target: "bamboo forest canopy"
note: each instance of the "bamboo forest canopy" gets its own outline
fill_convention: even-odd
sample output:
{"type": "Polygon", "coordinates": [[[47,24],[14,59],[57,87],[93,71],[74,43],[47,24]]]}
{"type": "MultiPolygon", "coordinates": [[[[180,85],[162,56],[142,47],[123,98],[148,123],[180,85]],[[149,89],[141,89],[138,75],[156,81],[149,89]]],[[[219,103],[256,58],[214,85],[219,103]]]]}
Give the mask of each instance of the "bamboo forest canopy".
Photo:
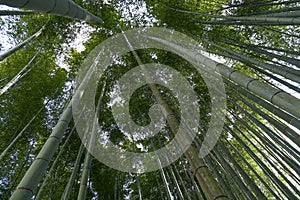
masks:
{"type": "MultiPolygon", "coordinates": [[[[242,0],[238,1],[218,0],[107,0],[103,1],[39,0],[0,0],[1,37],[0,54],[0,199],[22,200],[27,199],[189,199],[219,199],[300,199],[300,21],[300,0],[242,0]],[[139,172],[140,167],[128,172],[125,165],[146,163],[137,163],[138,157],[126,162],[112,152],[103,155],[105,159],[118,164],[119,170],[99,161],[96,154],[98,145],[112,144],[121,152],[134,152],[142,156],[161,149],[174,142],[182,153],[173,161],[170,154],[154,155],[153,165],[158,166],[157,170],[139,172]],[[127,103],[128,115],[117,117],[113,113],[122,110],[123,100],[117,93],[125,88],[120,80],[139,65],[142,72],[129,80],[133,81],[145,78],[146,82],[135,89],[127,103]],[[101,63],[107,65],[97,83],[93,84],[95,96],[91,100],[92,110],[82,105],[82,110],[76,110],[77,101],[90,93],[85,88],[92,75],[93,67],[101,63]],[[172,78],[171,72],[177,71],[189,86],[185,86],[177,78],[172,86],[180,87],[182,93],[176,93],[165,85],[150,81],[152,67],[147,63],[156,63],[157,68],[156,75],[164,82],[172,78]],[[133,127],[159,127],[158,134],[142,135],[143,128],[138,131],[124,131],[118,122],[121,118],[134,123],[133,127]],[[135,40],[128,36],[138,29],[137,37],[146,32],[154,45],[147,46],[145,37],[135,40]],[[205,157],[199,154],[201,147],[207,143],[214,146],[205,157]],[[180,101],[187,96],[189,87],[198,98],[194,101],[180,101]],[[123,51],[122,45],[130,49],[118,57],[110,54],[113,48],[123,51]],[[159,124],[153,125],[153,113],[163,117],[159,124]],[[113,44],[104,42],[117,37],[122,38],[113,44]],[[190,138],[194,134],[190,144],[184,148],[186,138],[190,138]],[[110,44],[99,50],[99,44],[110,44]],[[216,109],[216,105],[224,105],[224,109],[216,109]],[[213,87],[207,82],[214,82],[218,87],[213,87]],[[197,105],[195,109],[191,109],[190,104],[197,105]],[[112,59],[110,65],[105,59],[112,59]],[[178,137],[180,129],[184,134],[178,137]],[[218,99],[214,94],[222,94],[218,99]],[[87,128],[79,128],[83,123],[87,128]]],[[[131,90],[131,84],[127,84],[125,90],[131,90]]]]}

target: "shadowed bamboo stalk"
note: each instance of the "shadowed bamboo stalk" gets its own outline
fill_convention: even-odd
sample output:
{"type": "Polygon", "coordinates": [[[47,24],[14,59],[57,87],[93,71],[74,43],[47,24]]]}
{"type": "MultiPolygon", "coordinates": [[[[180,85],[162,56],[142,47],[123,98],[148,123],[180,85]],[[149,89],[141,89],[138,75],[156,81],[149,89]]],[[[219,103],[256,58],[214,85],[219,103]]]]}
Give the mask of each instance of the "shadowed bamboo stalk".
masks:
{"type": "MultiPolygon", "coordinates": [[[[258,180],[262,182],[262,183],[267,189],[275,198],[275,199],[279,199],[279,198],[275,192],[271,189],[268,183],[266,183],[266,182],[257,172],[249,163],[241,154],[239,150],[228,140],[226,140],[227,142],[236,154],[246,165],[255,175],[258,179],[258,180]]],[[[225,124],[225,129],[229,131],[230,132],[233,130],[230,128],[225,124]]]]}
{"type": "MultiPolygon", "coordinates": [[[[250,190],[244,185],[243,180],[255,195],[257,199],[266,199],[265,195],[261,192],[255,183],[245,172],[235,160],[226,148],[224,151],[224,146],[222,142],[219,142],[213,150],[215,156],[220,163],[222,167],[227,173],[231,175],[231,177],[241,189],[243,191],[243,195],[247,195],[249,199],[255,199],[255,198],[250,191],[250,190]],[[220,149],[220,145],[223,152],[226,150],[225,155],[229,156],[230,160],[230,162],[224,160],[223,156],[220,153],[217,149],[220,149]],[[231,166],[228,166],[228,163],[231,163],[239,173],[240,174],[235,173],[234,169],[231,168],[231,166]]],[[[201,126],[206,127],[206,129],[208,128],[206,124],[200,119],[201,126]]],[[[201,146],[196,137],[196,146],[199,147],[201,146]]],[[[201,131],[201,129],[200,125],[197,124],[198,127],[201,131]]],[[[204,99],[200,102],[205,104],[204,99]]],[[[212,162],[208,158],[207,161],[212,162]]],[[[205,133],[202,132],[203,136],[205,133]]],[[[241,198],[241,196],[238,197],[241,198]]],[[[194,116],[189,116],[192,117],[194,116]]]]}
{"type": "Polygon", "coordinates": [[[39,0],[0,0],[0,4],[4,4],[8,6],[20,8],[25,8],[29,9],[43,13],[52,14],[66,17],[74,19],[78,19],[89,22],[103,23],[102,19],[99,18],[94,15],[81,7],[72,1],[70,0],[45,0],[42,2],[39,0]]]}
{"type": "Polygon", "coordinates": [[[72,190],[73,184],[75,180],[76,176],[76,174],[78,171],[80,165],[80,161],[83,153],[84,148],[84,144],[82,143],[81,142],[80,148],[79,148],[75,162],[74,167],[72,171],[71,175],[61,198],[61,200],[68,200],[70,196],[72,190]]]}
{"type": "Polygon", "coordinates": [[[217,159],[220,163],[223,169],[229,174],[230,174],[229,178],[233,179],[233,180],[240,189],[247,199],[264,199],[266,200],[266,198],[261,192],[259,189],[253,191],[251,187],[253,184],[254,183],[253,180],[250,180],[250,186],[248,183],[246,186],[244,182],[246,177],[250,178],[246,175],[246,174],[243,169],[241,169],[238,167],[239,165],[231,160],[231,162],[224,159],[224,157],[218,149],[220,149],[217,144],[214,150],[214,153],[217,159]],[[257,191],[261,193],[260,198],[255,197],[252,193],[253,192],[254,192],[257,191]],[[230,165],[228,165],[229,162],[232,164],[230,165]],[[242,175],[243,179],[240,178],[242,175]],[[242,171],[243,173],[241,174],[240,172],[242,171]],[[240,174],[236,173],[239,172],[240,174]],[[234,168],[232,167],[233,165],[234,167],[234,168]]]}
{"type": "MultiPolygon", "coordinates": [[[[255,183],[245,172],[237,162],[232,156],[226,148],[222,142],[218,142],[215,148],[212,150],[216,158],[220,163],[220,164],[227,174],[226,175],[230,174],[231,175],[231,179],[233,179],[237,186],[241,188],[241,191],[243,191],[243,194],[247,196],[248,198],[249,199],[266,199],[265,195],[262,193],[255,183]],[[220,153],[220,149],[224,152],[225,150],[225,156],[226,154],[229,159],[229,161],[224,160],[223,156],[220,153]],[[255,194],[256,198],[253,195],[250,191],[251,190],[254,194],[255,194]],[[230,166],[233,166],[236,170],[235,170],[230,166]],[[229,162],[231,165],[227,166],[229,162]],[[247,185],[243,185],[245,184],[243,183],[244,181],[247,185]],[[247,186],[251,189],[249,190],[246,186],[247,186]],[[240,174],[235,173],[235,171],[236,171],[240,174]]],[[[206,124],[201,120],[200,119],[201,126],[208,128],[206,124]]],[[[200,142],[196,142],[197,146],[200,146],[200,142]]],[[[199,128],[200,130],[200,125],[197,125],[199,128]]],[[[240,196],[237,197],[241,198],[240,196]]],[[[203,131],[202,134],[204,134],[203,131]]],[[[206,102],[201,102],[204,103],[206,102]]]]}
{"type": "MultiPolygon", "coordinates": [[[[283,160],[290,165],[291,169],[295,170],[299,175],[300,171],[297,164],[292,158],[295,158],[295,160],[300,160],[299,155],[298,156],[299,151],[291,145],[290,145],[288,141],[284,140],[280,137],[279,137],[269,128],[263,124],[254,117],[244,109],[234,102],[238,109],[242,111],[249,119],[267,135],[271,138],[271,140],[267,137],[260,133],[255,129],[247,123],[243,121],[240,117],[235,115],[231,111],[231,113],[237,120],[241,121],[242,124],[262,141],[264,145],[268,146],[277,154],[273,157],[281,156],[282,161],[283,160]],[[278,148],[282,149],[279,152],[278,148]]],[[[257,141],[258,145],[261,142],[257,141]]]]}
{"type": "MultiPolygon", "coordinates": [[[[266,197],[261,191],[256,184],[254,180],[251,179],[245,171],[236,160],[225,146],[222,142],[221,143],[220,141],[216,147],[223,151],[227,157],[228,159],[228,161],[226,162],[225,160],[225,164],[230,162],[242,177],[242,179],[246,184],[246,185],[255,195],[256,196],[255,199],[267,199],[266,197]]],[[[222,159],[223,159],[223,156],[222,155],[218,156],[222,159]]],[[[237,175],[238,177],[240,176],[238,175],[237,175]]],[[[251,199],[250,196],[249,199],[251,199]]]]}

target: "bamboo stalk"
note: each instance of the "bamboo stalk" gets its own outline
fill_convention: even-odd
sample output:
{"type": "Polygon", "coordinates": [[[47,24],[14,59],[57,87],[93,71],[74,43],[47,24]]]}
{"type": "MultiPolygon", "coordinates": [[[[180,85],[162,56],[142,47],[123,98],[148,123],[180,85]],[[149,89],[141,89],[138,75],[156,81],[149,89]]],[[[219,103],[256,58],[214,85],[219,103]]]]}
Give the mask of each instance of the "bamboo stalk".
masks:
{"type": "MultiPolygon", "coordinates": [[[[207,199],[212,200],[217,199],[222,200],[228,199],[228,198],[219,187],[217,182],[212,176],[210,171],[201,158],[199,157],[198,152],[194,146],[190,146],[184,154],[191,165],[193,171],[207,199]]],[[[163,99],[155,85],[147,81],[147,83],[152,92],[156,99],[157,103],[163,107],[162,110],[169,125],[173,133],[176,134],[179,126],[179,123],[174,115],[173,111],[169,107],[168,105],[163,99]]],[[[121,30],[124,37],[131,51],[142,70],[145,75],[146,80],[151,78],[147,73],[147,69],[144,67],[142,62],[137,54],[133,49],[132,45],[131,45],[123,31],[121,30]]],[[[180,147],[181,141],[177,141],[180,147]]]]}
{"type": "Polygon", "coordinates": [[[18,10],[0,10],[0,16],[11,15],[25,15],[36,14],[36,12],[34,11],[18,10]]]}
{"type": "Polygon", "coordinates": [[[4,60],[6,58],[11,55],[15,52],[19,50],[23,47],[30,43],[32,41],[36,38],[41,35],[42,31],[46,28],[45,27],[44,25],[41,29],[31,36],[25,40],[14,47],[1,54],[0,55],[0,61],[4,60]]]}
{"type": "Polygon", "coordinates": [[[0,4],[4,4],[8,6],[21,8],[25,8],[44,13],[52,14],[67,17],[73,19],[78,19],[89,22],[103,23],[103,20],[84,9],[72,1],[70,0],[46,0],[42,2],[38,0],[0,0],[0,4]]]}
{"type": "Polygon", "coordinates": [[[53,131],[45,143],[43,147],[30,167],[22,179],[17,188],[11,196],[10,200],[23,200],[30,199],[34,195],[34,191],[47,170],[48,165],[56,150],[60,142],[60,141],[64,134],[72,117],[72,101],[70,101],[67,107],[64,111],[53,131]]]}

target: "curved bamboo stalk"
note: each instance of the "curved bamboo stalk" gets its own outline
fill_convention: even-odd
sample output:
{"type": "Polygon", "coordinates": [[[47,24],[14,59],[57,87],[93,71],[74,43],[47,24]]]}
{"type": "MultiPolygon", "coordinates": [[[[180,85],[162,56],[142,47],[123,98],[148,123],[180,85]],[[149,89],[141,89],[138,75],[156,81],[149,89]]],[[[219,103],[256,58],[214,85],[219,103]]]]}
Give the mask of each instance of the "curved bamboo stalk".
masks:
{"type": "Polygon", "coordinates": [[[103,23],[103,20],[97,17],[70,0],[46,0],[42,2],[38,0],[0,0],[0,4],[4,4],[8,6],[21,8],[25,8],[37,11],[42,13],[46,13],[51,14],[62,16],[74,19],[78,19],[89,22],[103,23]]]}
{"type": "Polygon", "coordinates": [[[6,58],[23,47],[28,44],[36,38],[41,35],[42,32],[45,28],[45,24],[42,28],[30,37],[14,47],[5,52],[1,54],[0,55],[0,61],[4,60],[6,58]]]}

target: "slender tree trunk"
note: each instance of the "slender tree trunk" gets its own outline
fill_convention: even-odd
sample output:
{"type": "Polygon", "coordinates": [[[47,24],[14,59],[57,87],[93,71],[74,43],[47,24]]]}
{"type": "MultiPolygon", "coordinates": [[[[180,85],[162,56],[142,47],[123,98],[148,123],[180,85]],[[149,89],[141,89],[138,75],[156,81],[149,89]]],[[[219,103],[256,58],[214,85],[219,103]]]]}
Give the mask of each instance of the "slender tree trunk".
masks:
{"type": "MultiPolygon", "coordinates": [[[[44,108],[45,110],[45,106],[47,106],[50,101],[50,99],[44,104],[46,105],[41,106],[41,107],[38,111],[26,125],[19,133],[18,135],[14,137],[14,138],[6,148],[0,155],[0,162],[3,158],[14,144],[23,136],[23,134],[31,124],[37,117],[44,108]]],[[[55,91],[54,95],[56,93],[55,91]]]]}
{"type": "Polygon", "coordinates": [[[74,167],[72,171],[71,175],[67,184],[63,193],[63,197],[62,195],[61,200],[69,200],[73,185],[74,182],[76,177],[76,172],[77,174],[80,165],[80,161],[83,153],[84,148],[84,144],[82,142],[78,151],[77,157],[75,162],[74,167]]]}
{"type": "Polygon", "coordinates": [[[80,200],[85,200],[86,198],[86,192],[88,184],[88,180],[91,168],[92,160],[93,159],[92,155],[94,148],[94,147],[96,140],[96,134],[97,130],[95,130],[95,124],[99,123],[98,122],[98,116],[100,112],[100,107],[104,93],[105,89],[106,82],[104,82],[97,105],[97,106],[93,121],[92,129],[90,132],[91,135],[87,138],[88,146],[86,152],[83,169],[82,176],[81,176],[79,192],[77,199],[80,200]]]}
{"type": "Polygon", "coordinates": [[[34,61],[40,51],[40,48],[31,59],[19,73],[15,76],[1,89],[0,90],[0,96],[4,93],[11,87],[15,84],[28,73],[31,69],[32,68],[28,69],[33,61],[34,61]],[[29,70],[26,72],[24,71],[29,70]]]}
{"type": "Polygon", "coordinates": [[[74,126],[64,143],[61,149],[53,162],[53,163],[42,184],[34,200],[39,200],[41,199],[45,188],[47,183],[53,172],[56,168],[58,164],[60,157],[65,149],[71,137],[75,131],[75,126],[74,126]]]}
{"type": "Polygon", "coordinates": [[[264,63],[249,57],[244,55],[240,53],[237,53],[231,50],[216,44],[207,40],[203,40],[206,42],[214,46],[227,52],[235,57],[237,61],[250,63],[264,68],[265,69],[269,70],[272,72],[282,76],[286,78],[295,82],[300,83],[300,71],[292,68],[274,65],[268,64],[269,63],[264,63]]]}
{"type": "Polygon", "coordinates": [[[36,38],[41,35],[42,31],[44,30],[45,26],[42,27],[42,28],[33,35],[16,46],[1,54],[0,55],[0,61],[4,60],[6,58],[23,47],[28,44],[36,38]]]}
{"type": "Polygon", "coordinates": [[[237,21],[246,21],[254,24],[259,23],[263,23],[268,24],[268,23],[272,24],[283,25],[300,25],[300,19],[296,17],[289,17],[285,18],[281,17],[262,17],[258,16],[250,17],[233,17],[229,16],[231,17],[224,17],[227,19],[237,21]]]}
{"type": "Polygon", "coordinates": [[[291,0],[279,2],[275,2],[272,0],[270,0],[266,2],[244,2],[240,4],[234,5],[230,5],[222,9],[216,10],[219,11],[220,11],[232,8],[241,7],[245,7],[249,6],[254,7],[269,6],[282,5],[287,5],[295,3],[297,3],[300,1],[298,0],[291,0]]]}
{"type": "MultiPolygon", "coordinates": [[[[241,42],[231,39],[232,40],[236,42],[238,44],[235,44],[231,42],[227,42],[225,43],[240,47],[241,48],[245,48],[251,50],[255,52],[264,54],[273,58],[278,58],[276,59],[281,60],[289,63],[298,67],[300,67],[300,60],[293,58],[288,57],[283,55],[277,55],[273,53],[267,51],[263,49],[259,48],[254,45],[250,44],[246,44],[242,42],[241,42]]],[[[300,76],[300,72],[299,70],[295,70],[292,68],[288,70],[295,74],[300,76]]]]}

